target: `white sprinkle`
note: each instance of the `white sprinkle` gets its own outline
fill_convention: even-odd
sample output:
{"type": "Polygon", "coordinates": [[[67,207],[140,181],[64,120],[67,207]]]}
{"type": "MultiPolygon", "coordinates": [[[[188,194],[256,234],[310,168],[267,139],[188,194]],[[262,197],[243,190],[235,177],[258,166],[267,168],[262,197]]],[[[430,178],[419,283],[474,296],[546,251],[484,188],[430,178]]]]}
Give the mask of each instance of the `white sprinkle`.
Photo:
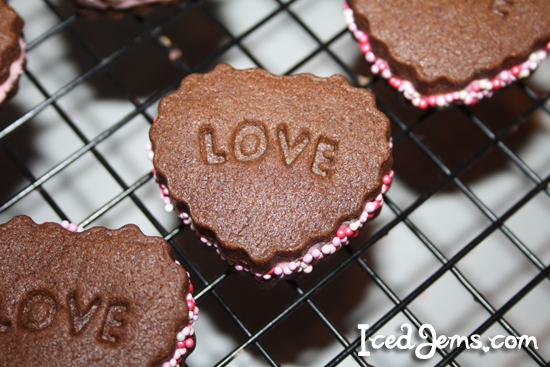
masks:
{"type": "Polygon", "coordinates": [[[527,69],[522,69],[519,75],[519,78],[526,78],[530,75],[530,71],[527,69]]]}
{"type": "Polygon", "coordinates": [[[480,79],[478,83],[480,88],[482,89],[486,89],[487,85],[487,79],[480,79]]]}

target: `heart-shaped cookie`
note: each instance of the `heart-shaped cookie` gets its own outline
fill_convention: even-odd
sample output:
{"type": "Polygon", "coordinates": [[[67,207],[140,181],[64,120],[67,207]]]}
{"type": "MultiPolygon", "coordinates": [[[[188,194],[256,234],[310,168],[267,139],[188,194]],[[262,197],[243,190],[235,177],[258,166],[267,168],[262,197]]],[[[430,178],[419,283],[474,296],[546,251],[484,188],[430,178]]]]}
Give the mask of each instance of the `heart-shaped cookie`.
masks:
{"type": "Polygon", "coordinates": [[[174,206],[180,216],[197,230],[203,241],[217,247],[218,252],[239,270],[249,270],[259,278],[267,279],[303,270],[309,273],[313,261],[338,249],[380,206],[383,192],[391,180],[391,152],[389,121],[376,107],[372,94],[365,89],[352,87],[343,76],[321,78],[308,74],[277,76],[260,69],[236,70],[223,63],[207,74],[194,74],[185,78],[177,91],[163,98],[159,105],[159,116],[150,130],[154,167],[169,207],[174,206]]]}

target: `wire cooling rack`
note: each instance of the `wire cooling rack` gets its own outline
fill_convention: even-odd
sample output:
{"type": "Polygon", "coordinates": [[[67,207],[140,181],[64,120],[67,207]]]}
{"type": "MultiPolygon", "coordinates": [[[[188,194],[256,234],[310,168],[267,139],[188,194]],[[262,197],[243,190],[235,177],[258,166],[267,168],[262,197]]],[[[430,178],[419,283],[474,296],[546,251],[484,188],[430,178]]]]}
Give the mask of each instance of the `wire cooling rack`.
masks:
{"type": "Polygon", "coordinates": [[[100,225],[115,228],[135,222],[145,234],[164,236],[191,275],[201,313],[196,329],[199,344],[187,361],[187,366],[427,366],[549,366],[550,354],[550,64],[547,60],[529,79],[499,91],[493,97],[474,106],[422,111],[412,107],[382,79],[372,75],[344,24],[340,0],[264,0],[186,1],[174,8],[157,8],[147,15],[129,15],[121,19],[86,19],[76,14],[70,0],[14,0],[10,3],[26,21],[25,36],[28,43],[27,67],[17,95],[0,111],[0,223],[22,213],[31,216],[36,222],[69,220],[85,227],[100,225]],[[218,62],[227,62],[238,68],[259,66],[278,74],[309,72],[323,76],[342,73],[354,84],[374,91],[379,108],[389,116],[393,129],[395,176],[380,217],[363,228],[360,235],[348,247],[315,266],[313,273],[267,286],[256,283],[250,276],[233,272],[215,253],[206,250],[173,213],[165,213],[144,149],[160,97],[174,90],[186,74],[211,70],[218,62]],[[418,337],[419,326],[430,323],[439,336],[480,334],[484,343],[494,336],[535,336],[538,346],[483,351],[451,346],[422,361],[412,350],[367,347],[372,355],[362,357],[359,324],[370,324],[367,336],[404,335],[400,325],[411,324],[414,343],[428,342],[418,337]]]}

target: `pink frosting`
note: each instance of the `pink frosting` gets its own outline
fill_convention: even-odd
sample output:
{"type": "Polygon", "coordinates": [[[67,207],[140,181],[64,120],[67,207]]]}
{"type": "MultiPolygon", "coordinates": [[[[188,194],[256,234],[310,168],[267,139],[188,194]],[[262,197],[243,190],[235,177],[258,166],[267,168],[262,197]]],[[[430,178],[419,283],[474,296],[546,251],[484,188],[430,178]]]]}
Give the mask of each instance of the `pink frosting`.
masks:
{"type": "Polygon", "coordinates": [[[0,86],[0,103],[4,101],[22,73],[23,71],[23,66],[25,58],[25,49],[26,45],[23,38],[19,38],[19,44],[21,51],[19,56],[10,66],[9,73],[9,77],[0,86]]]}
{"type": "Polygon", "coordinates": [[[77,3],[82,6],[84,6],[102,9],[126,9],[132,7],[158,2],[167,2],[167,0],[130,0],[114,2],[107,0],[108,1],[102,0],[77,0],[77,3]]]}

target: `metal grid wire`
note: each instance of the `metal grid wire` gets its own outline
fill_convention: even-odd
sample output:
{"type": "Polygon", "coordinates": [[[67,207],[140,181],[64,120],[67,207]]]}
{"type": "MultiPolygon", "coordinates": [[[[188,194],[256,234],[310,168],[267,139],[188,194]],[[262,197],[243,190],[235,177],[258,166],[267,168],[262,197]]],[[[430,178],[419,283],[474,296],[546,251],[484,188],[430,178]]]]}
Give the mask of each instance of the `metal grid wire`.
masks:
{"type": "Polygon", "coordinates": [[[89,20],[77,14],[67,0],[14,0],[9,3],[25,18],[28,47],[27,69],[21,79],[19,94],[3,107],[0,119],[1,223],[18,214],[29,214],[36,222],[68,220],[85,227],[104,225],[113,228],[133,221],[147,234],[164,236],[191,275],[202,316],[197,325],[197,348],[187,361],[188,366],[324,365],[361,366],[550,366],[550,250],[550,149],[550,81],[547,61],[532,78],[505,89],[476,106],[421,111],[412,107],[381,78],[371,75],[343,21],[340,0],[279,0],[185,1],[173,8],[156,8],[147,15],[130,15],[118,20],[100,18],[89,20]],[[163,210],[143,147],[160,98],[175,89],[186,74],[208,71],[223,60],[239,67],[257,66],[279,74],[310,72],[321,74],[343,73],[351,83],[374,91],[379,108],[390,117],[393,129],[395,177],[380,218],[366,225],[351,245],[315,267],[312,274],[262,287],[249,276],[235,273],[213,253],[205,250],[189,229],[163,210]],[[535,335],[539,346],[484,352],[458,347],[441,350],[428,360],[415,359],[412,351],[376,350],[367,358],[358,356],[361,341],[357,323],[369,323],[368,336],[400,333],[399,324],[410,323],[416,332],[423,323],[430,323],[443,335],[460,335],[535,335]]]}

